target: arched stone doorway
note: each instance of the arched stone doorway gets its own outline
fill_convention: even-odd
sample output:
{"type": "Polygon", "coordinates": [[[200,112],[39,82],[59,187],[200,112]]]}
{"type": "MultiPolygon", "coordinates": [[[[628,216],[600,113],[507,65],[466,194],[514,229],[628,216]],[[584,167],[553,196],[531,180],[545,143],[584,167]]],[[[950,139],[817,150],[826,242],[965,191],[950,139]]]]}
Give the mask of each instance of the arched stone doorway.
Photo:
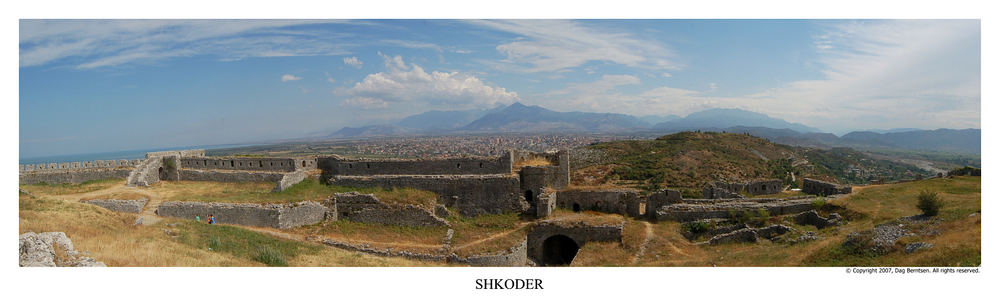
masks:
{"type": "Polygon", "coordinates": [[[542,266],[552,266],[569,265],[573,260],[579,249],[579,247],[573,239],[564,235],[554,235],[544,240],[542,247],[542,266]]]}
{"type": "Polygon", "coordinates": [[[524,196],[525,196],[525,200],[530,203],[531,202],[533,202],[533,192],[530,190],[526,190],[524,196]]]}
{"type": "Polygon", "coordinates": [[[580,212],[581,210],[581,208],[579,204],[578,203],[574,203],[572,206],[573,213],[574,212],[580,212]]]}

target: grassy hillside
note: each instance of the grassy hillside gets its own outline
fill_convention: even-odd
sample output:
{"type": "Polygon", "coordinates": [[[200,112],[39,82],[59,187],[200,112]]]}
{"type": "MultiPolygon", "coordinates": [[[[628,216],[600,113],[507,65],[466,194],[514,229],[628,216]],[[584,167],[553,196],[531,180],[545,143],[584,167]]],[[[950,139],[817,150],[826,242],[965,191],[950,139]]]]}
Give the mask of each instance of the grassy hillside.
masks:
{"type": "MultiPolygon", "coordinates": [[[[981,264],[981,201],[981,177],[955,177],[950,178],[856,188],[855,193],[829,202],[821,212],[834,210],[850,219],[842,225],[822,229],[785,223],[799,230],[815,231],[819,240],[794,244],[777,243],[762,239],[758,243],[746,244],[737,243],[712,246],[694,244],[682,236],[682,224],[668,221],[652,224],[654,234],[644,255],[636,263],[641,266],[967,266],[977,266],[981,264]],[[876,225],[892,222],[902,217],[917,215],[921,213],[916,206],[918,193],[923,190],[937,192],[945,203],[939,215],[915,228],[919,232],[929,233],[905,237],[899,240],[892,251],[885,254],[853,253],[844,243],[849,234],[872,229],[876,225]],[[904,253],[903,245],[915,242],[931,243],[933,247],[913,253],[904,253]]],[[[781,217],[771,217],[780,221],[781,217]]]]}
{"type": "Polygon", "coordinates": [[[913,173],[920,173],[927,177],[931,174],[911,165],[885,160],[872,159],[863,153],[846,148],[827,150],[800,148],[777,144],[764,139],[742,134],[707,132],[681,132],[650,140],[629,140],[594,144],[586,148],[602,151],[605,157],[598,162],[586,164],[574,169],[574,182],[587,181],[582,184],[625,184],[647,189],[670,187],[696,189],[711,181],[718,180],[737,181],[770,178],[780,179],[790,185],[793,172],[797,178],[814,177],[846,183],[866,183],[870,179],[882,178],[888,180],[913,177],[913,173]],[[586,179],[588,175],[592,177],[606,176],[606,178],[586,179]]]}

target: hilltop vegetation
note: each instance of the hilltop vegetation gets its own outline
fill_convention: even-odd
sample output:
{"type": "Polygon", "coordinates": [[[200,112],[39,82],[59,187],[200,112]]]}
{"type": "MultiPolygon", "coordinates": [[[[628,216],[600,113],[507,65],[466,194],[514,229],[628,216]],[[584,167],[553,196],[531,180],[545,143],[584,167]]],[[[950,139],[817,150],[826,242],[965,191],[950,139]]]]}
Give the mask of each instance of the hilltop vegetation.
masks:
{"type": "Polygon", "coordinates": [[[744,134],[705,132],[681,132],[660,137],[654,140],[629,140],[594,144],[586,148],[602,151],[606,157],[601,161],[576,167],[577,175],[591,173],[608,172],[608,178],[600,180],[596,183],[630,184],[645,189],[653,189],[667,186],[681,188],[699,188],[707,182],[718,180],[738,181],[771,178],[780,179],[792,185],[792,175],[798,178],[813,177],[845,183],[865,183],[874,179],[894,180],[913,177],[915,173],[927,177],[932,174],[914,166],[888,160],[879,160],[849,148],[839,148],[828,150],[793,147],[774,143],[764,139],[744,134]]]}

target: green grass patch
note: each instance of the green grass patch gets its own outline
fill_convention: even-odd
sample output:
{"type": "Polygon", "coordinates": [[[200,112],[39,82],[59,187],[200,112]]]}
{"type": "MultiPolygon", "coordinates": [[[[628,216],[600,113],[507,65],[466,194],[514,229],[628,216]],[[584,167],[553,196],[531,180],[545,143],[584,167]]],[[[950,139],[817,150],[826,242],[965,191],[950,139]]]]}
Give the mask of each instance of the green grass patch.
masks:
{"type": "MultiPolygon", "coordinates": [[[[287,266],[287,260],[301,254],[315,254],[321,250],[322,246],[309,244],[301,242],[282,239],[265,234],[227,225],[213,225],[192,221],[176,222],[179,234],[178,241],[191,246],[212,251],[227,253],[235,256],[258,261],[269,266],[287,266]]],[[[170,228],[164,224],[163,228],[170,228]]]]}

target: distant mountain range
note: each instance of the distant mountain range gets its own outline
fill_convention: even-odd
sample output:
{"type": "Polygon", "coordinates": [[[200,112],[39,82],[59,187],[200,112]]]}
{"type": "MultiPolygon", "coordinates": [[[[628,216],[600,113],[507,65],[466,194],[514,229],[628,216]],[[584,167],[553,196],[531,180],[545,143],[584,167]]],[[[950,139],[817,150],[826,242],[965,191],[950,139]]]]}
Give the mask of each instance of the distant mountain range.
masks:
{"type": "Polygon", "coordinates": [[[676,131],[680,131],[705,128],[723,128],[735,126],[745,126],[762,127],[778,129],[789,129],[800,132],[821,132],[818,129],[801,124],[795,123],[790,123],[780,119],[772,118],[766,115],[749,111],[737,109],[722,109],[716,108],[693,113],[683,118],[673,120],[657,124],[652,128],[657,130],[676,131]]]}
{"type": "Polygon", "coordinates": [[[558,112],[541,107],[515,103],[511,105],[488,109],[449,111],[429,111],[407,117],[394,124],[372,125],[360,127],[346,127],[327,135],[327,138],[346,138],[388,136],[503,132],[538,133],[615,133],[644,132],[669,133],[694,130],[745,133],[768,139],[777,143],[797,146],[814,147],[894,148],[899,149],[970,153],[979,154],[981,150],[981,129],[954,130],[950,129],[924,130],[905,128],[851,132],[840,137],[799,123],[792,123],[762,114],[738,109],[709,109],[680,117],[672,115],[662,116],[650,115],[639,117],[621,114],[584,112],[558,112]]]}

